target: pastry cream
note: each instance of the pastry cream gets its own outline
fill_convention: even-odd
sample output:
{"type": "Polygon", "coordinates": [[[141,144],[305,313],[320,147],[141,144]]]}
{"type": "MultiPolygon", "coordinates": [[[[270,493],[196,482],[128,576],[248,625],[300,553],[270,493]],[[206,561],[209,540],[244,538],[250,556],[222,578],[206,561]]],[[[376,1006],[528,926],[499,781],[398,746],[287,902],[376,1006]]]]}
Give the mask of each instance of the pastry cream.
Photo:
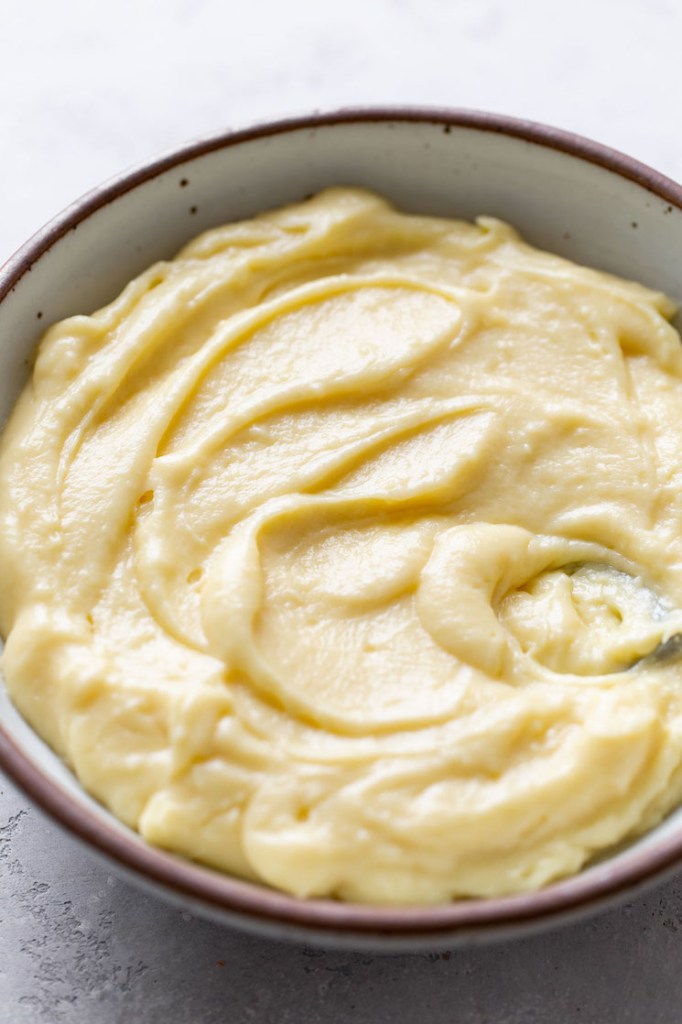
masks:
{"type": "Polygon", "coordinates": [[[97,314],[70,318],[46,332],[32,378],[6,428],[0,466],[0,624],[7,641],[2,665],[12,697],[26,718],[69,763],[87,789],[154,844],[299,895],[402,903],[502,894],[534,888],[579,869],[590,856],[656,823],[682,796],[682,668],[650,653],[682,627],[682,347],[669,321],[675,308],[663,295],[533,249],[507,225],[483,216],[475,224],[402,215],[365,191],[334,189],[299,205],[204,233],[170,262],[156,264],[97,314]]]}

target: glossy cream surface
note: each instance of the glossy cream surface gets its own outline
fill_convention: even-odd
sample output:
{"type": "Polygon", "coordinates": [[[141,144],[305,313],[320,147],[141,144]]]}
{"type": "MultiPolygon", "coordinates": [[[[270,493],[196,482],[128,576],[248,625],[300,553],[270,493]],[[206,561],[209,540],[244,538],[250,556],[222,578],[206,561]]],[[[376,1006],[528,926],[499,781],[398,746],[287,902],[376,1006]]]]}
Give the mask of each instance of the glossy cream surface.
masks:
{"type": "Polygon", "coordinates": [[[535,250],[500,221],[482,217],[475,224],[403,215],[366,191],[335,188],[299,205],[204,233],[172,260],[152,266],[104,310],[54,325],[42,341],[32,378],[5,431],[0,466],[0,623],[7,640],[2,666],[12,697],[26,718],[70,764],[86,788],[153,844],[299,895],[401,903],[520,892],[577,871],[589,857],[656,823],[682,796],[682,661],[651,654],[682,628],[682,346],[669,321],[675,307],[661,294],[535,250]]]}

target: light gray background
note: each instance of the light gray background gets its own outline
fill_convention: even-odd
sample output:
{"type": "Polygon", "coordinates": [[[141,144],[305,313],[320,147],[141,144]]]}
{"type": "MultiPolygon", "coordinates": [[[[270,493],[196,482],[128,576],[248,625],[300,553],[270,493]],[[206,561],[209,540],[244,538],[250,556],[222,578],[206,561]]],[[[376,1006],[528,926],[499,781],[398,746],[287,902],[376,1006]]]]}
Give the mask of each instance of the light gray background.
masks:
{"type": "MultiPolygon", "coordinates": [[[[108,5],[87,0],[0,0],[0,261],[64,205],[101,180],[166,148],[202,134],[288,113],[359,103],[411,103],[465,106],[532,118],[586,134],[629,153],[682,180],[681,66],[682,8],[676,0],[522,0],[340,0],[334,4],[318,0],[118,0],[108,5]]],[[[192,918],[130,888],[41,816],[9,783],[0,781],[0,1024],[114,1024],[120,1022],[176,1024],[328,1024],[332,1022],[456,1024],[672,1024],[682,1021],[682,877],[619,909],[545,936],[465,952],[391,957],[335,953],[264,941],[192,918]]]]}

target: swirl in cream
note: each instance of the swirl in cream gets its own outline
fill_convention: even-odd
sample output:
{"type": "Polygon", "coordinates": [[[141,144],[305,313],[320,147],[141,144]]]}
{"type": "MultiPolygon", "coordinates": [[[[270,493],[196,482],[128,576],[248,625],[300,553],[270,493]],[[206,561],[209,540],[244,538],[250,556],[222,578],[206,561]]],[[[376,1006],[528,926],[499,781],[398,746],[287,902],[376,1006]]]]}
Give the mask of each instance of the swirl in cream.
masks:
{"type": "Polygon", "coordinates": [[[155,844],[294,893],[383,902],[433,901],[530,889],[578,869],[594,853],[652,825],[682,797],[682,682],[675,661],[627,668],[682,627],[682,420],[682,352],[664,296],[530,248],[505,224],[485,217],[473,224],[399,214],[368,192],[338,189],[269,215],[210,231],[130,284],[110,307],[51,327],[41,345],[33,377],[6,430],[0,468],[0,622],[7,639],[3,667],[13,698],[26,717],[71,765],[87,789],[155,844]]]}

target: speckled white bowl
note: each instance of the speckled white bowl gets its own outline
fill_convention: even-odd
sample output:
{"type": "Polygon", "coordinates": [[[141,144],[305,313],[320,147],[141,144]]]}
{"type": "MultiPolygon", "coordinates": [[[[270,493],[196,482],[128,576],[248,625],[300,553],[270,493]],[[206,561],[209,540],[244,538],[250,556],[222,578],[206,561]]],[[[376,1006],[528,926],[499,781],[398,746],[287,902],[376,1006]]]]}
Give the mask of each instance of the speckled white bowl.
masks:
{"type": "MultiPolygon", "coordinates": [[[[380,191],[405,210],[470,218],[485,212],[513,222],[532,243],[565,256],[646,283],[682,300],[682,188],[645,166],[587,140],[549,128],[498,116],[459,111],[385,109],[350,111],[295,119],[202,140],[152,162],[86,195],[30,240],[0,271],[0,422],[5,420],[26,379],[37,340],[47,324],[71,314],[91,311],[113,298],[127,281],[156,259],[169,257],[201,229],[292,201],[332,184],[362,185],[380,191]]],[[[586,868],[579,875],[533,894],[428,907],[391,908],[353,905],[323,900],[302,901],[201,867],[149,846],[85,794],[66,767],[23,721],[0,687],[0,764],[40,807],[125,874],[198,913],[274,935],[386,950],[462,944],[531,931],[618,899],[682,866],[682,808],[644,837],[586,868]]]]}

